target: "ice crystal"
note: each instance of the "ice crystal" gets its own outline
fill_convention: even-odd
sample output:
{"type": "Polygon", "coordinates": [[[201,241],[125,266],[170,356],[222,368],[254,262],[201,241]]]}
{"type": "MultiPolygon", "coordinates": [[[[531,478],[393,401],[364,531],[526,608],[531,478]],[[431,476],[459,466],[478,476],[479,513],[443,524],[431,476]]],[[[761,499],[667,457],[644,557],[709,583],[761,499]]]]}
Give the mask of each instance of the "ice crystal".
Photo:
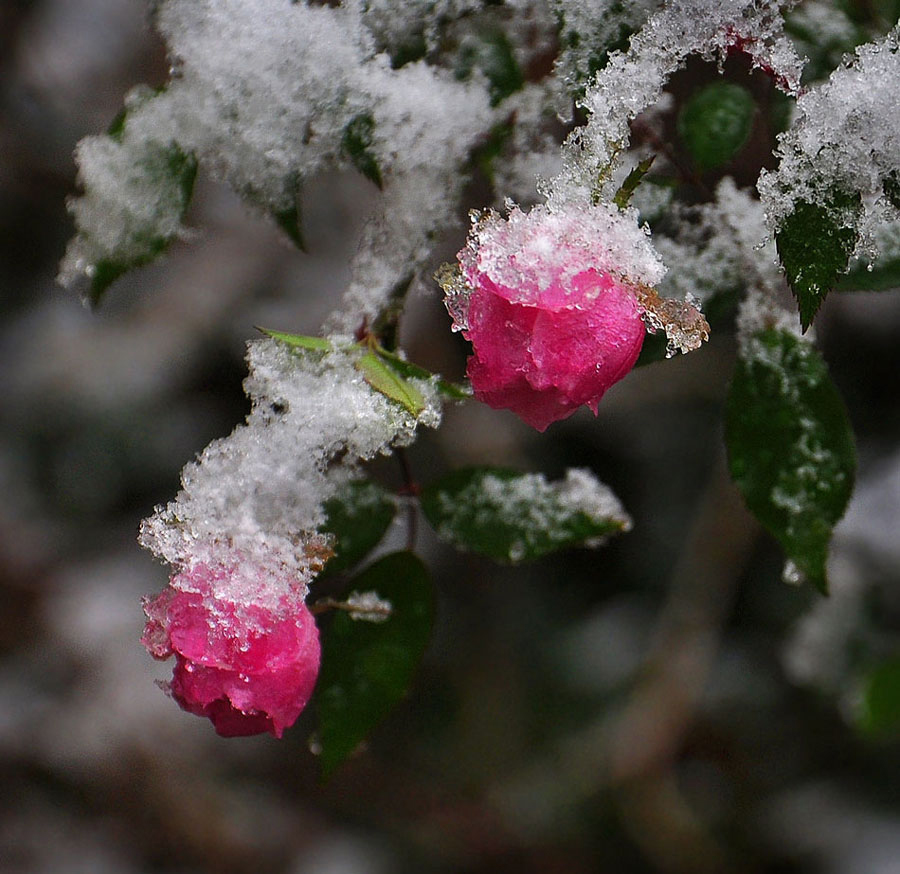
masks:
{"type": "Polygon", "coordinates": [[[390,601],[380,598],[375,591],[358,592],[354,591],[348,597],[346,603],[350,617],[354,620],[378,623],[386,621],[390,618],[393,609],[390,601]]]}
{"type": "MultiPolygon", "coordinates": [[[[61,267],[60,280],[69,285],[105,260],[128,265],[149,259],[180,231],[182,205],[165,188],[173,182],[147,169],[154,155],[174,147],[197,158],[204,171],[226,182],[250,203],[279,219],[296,212],[300,182],[328,167],[358,166],[363,158],[382,181],[385,196],[361,246],[347,300],[355,319],[374,316],[400,275],[418,266],[427,255],[429,236],[453,215],[448,208],[465,180],[459,169],[478,137],[490,128],[493,117],[484,81],[459,82],[447,71],[419,62],[394,70],[364,23],[363,4],[347,3],[336,7],[286,3],[282,0],[165,0],[158,6],[157,23],[173,57],[173,75],[164,90],[149,99],[146,88],[132,95],[123,129],[115,140],[110,136],[87,138],[78,149],[79,176],[85,193],[71,204],[78,232],[61,267]],[[362,123],[367,131],[364,153],[348,154],[347,130],[362,123]]],[[[355,326],[336,317],[334,324],[347,331],[355,326]]]]}
{"type": "Polygon", "coordinates": [[[613,52],[605,66],[587,88],[580,104],[590,115],[587,124],[570,135],[565,148],[565,167],[562,173],[543,186],[551,206],[597,194],[599,187],[610,200],[614,191],[607,190],[613,163],[629,143],[629,122],[657,101],[668,78],[693,54],[723,60],[729,51],[742,51],[748,54],[755,65],[769,72],[781,88],[791,93],[798,93],[802,64],[782,31],[781,7],[792,4],[757,0],[674,0],[649,19],[643,28],[631,38],[627,52],[613,52]]]}
{"type": "Polygon", "coordinates": [[[845,210],[841,221],[859,231],[862,246],[875,255],[874,229],[886,220],[896,220],[899,208],[895,191],[900,176],[900,103],[897,99],[897,84],[900,78],[900,30],[899,25],[881,40],[861,46],[826,82],[801,95],[797,103],[795,120],[789,131],[781,135],[777,152],[781,163],[776,171],[762,173],[758,185],[772,230],[778,230],[801,202],[820,205],[828,209],[836,194],[863,196],[859,212],[845,210]]]}
{"type": "Polygon", "coordinates": [[[439,398],[431,381],[412,380],[427,404],[418,418],[368,385],[355,365],[362,352],[346,338],[334,337],[334,352],[297,354],[274,340],[251,342],[248,357],[251,372],[244,384],[253,405],[246,423],[237,427],[229,437],[213,442],[182,473],[182,491],[165,507],[161,507],[142,525],[141,543],[177,569],[203,562],[213,566],[221,565],[223,551],[239,556],[239,563],[249,569],[244,583],[257,603],[274,603],[282,596],[281,583],[289,576],[302,591],[330,554],[328,540],[315,532],[324,521],[322,503],[333,495],[358,461],[389,452],[392,446],[411,443],[417,425],[436,426],[440,420],[439,398]],[[342,465],[332,465],[338,455],[342,465]]]}
{"type": "MultiPolygon", "coordinates": [[[[571,536],[566,524],[576,514],[583,513],[597,523],[612,521],[619,524],[622,531],[629,531],[633,523],[614,493],[587,469],[569,469],[563,481],[550,483],[542,474],[526,474],[510,478],[488,475],[479,480],[478,488],[453,497],[442,496],[445,518],[439,532],[445,540],[467,546],[456,533],[475,508],[475,525],[501,525],[523,532],[522,538],[510,544],[508,559],[514,562],[522,560],[536,544],[568,543],[571,536]]],[[[586,545],[596,545],[600,540],[593,540],[586,545]]]]}

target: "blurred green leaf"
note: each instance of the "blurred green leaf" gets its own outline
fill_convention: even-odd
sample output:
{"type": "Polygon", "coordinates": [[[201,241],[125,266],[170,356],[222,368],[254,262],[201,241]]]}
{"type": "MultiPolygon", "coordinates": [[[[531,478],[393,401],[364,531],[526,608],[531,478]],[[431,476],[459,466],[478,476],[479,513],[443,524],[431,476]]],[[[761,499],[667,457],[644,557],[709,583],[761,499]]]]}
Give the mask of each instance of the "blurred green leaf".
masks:
{"type": "Polygon", "coordinates": [[[756,106],[752,96],[746,88],[731,82],[719,81],[706,86],[692,96],[680,110],[677,123],[678,133],[699,170],[707,170],[723,165],[733,158],[746,142],[752,127],[756,106]]]}
{"type": "Polygon", "coordinates": [[[839,276],[846,268],[859,235],[850,217],[860,209],[860,196],[833,191],[823,203],[798,201],[793,211],[785,220],[775,236],[779,256],[798,306],[803,330],[807,330],[825,297],[835,285],[839,276]]]}
{"type": "Polygon", "coordinates": [[[900,655],[882,663],[873,669],[864,680],[862,698],[858,714],[860,726],[865,730],[873,734],[897,734],[900,730],[900,655]]]}
{"type": "Polygon", "coordinates": [[[493,126],[488,133],[487,137],[474,148],[471,153],[471,159],[474,165],[478,167],[490,181],[493,181],[495,173],[494,166],[512,136],[514,129],[513,125],[505,121],[493,126]]]}
{"type": "Polygon", "coordinates": [[[386,555],[353,580],[352,587],[359,591],[373,591],[391,603],[393,612],[387,621],[378,624],[355,620],[345,613],[336,614],[323,637],[322,666],[316,693],[321,749],[321,771],[323,778],[329,777],[368,736],[406,693],[429,641],[433,620],[433,593],[427,569],[417,557],[407,551],[386,555]]]}
{"type": "Polygon", "coordinates": [[[900,258],[876,262],[871,271],[864,265],[856,267],[840,278],[836,287],[836,291],[887,291],[900,288],[900,258]]]}
{"type": "Polygon", "coordinates": [[[348,483],[337,495],[326,502],[324,508],[327,517],[322,530],[335,536],[334,548],[335,554],[325,567],[325,572],[342,572],[359,563],[381,541],[395,514],[397,506],[395,497],[378,485],[368,480],[355,480],[348,483]]]}
{"type": "Polygon", "coordinates": [[[425,402],[421,392],[387,365],[384,360],[374,353],[367,353],[356,362],[356,367],[363,375],[366,381],[372,388],[403,406],[416,417],[425,409],[425,402]]]}
{"type": "Polygon", "coordinates": [[[738,360],[725,411],[725,437],[731,473],[750,510],[779,541],[800,572],[822,592],[827,592],[826,569],[827,550],[833,526],[842,517],[853,488],[856,463],[854,440],[846,409],[828,374],[826,365],[813,346],[789,333],[770,329],[760,332],[750,339],[746,353],[738,360]]]}
{"type": "Polygon", "coordinates": [[[370,114],[366,113],[356,116],[347,123],[342,134],[341,147],[344,154],[358,171],[376,185],[380,189],[384,186],[379,164],[375,155],[372,150],[374,142],[375,120],[370,114]]]}
{"type": "Polygon", "coordinates": [[[521,89],[524,84],[524,78],[514,55],[511,43],[503,31],[491,31],[465,41],[460,48],[456,68],[456,78],[463,80],[470,77],[474,69],[480,70],[488,80],[492,107],[496,106],[513,93],[521,89]]]}
{"type": "Polygon", "coordinates": [[[590,541],[626,530],[630,523],[611,492],[597,482],[597,487],[608,493],[610,513],[589,513],[579,507],[578,495],[567,480],[550,484],[539,474],[524,474],[506,468],[474,467],[452,472],[424,488],[421,495],[422,510],[440,538],[462,549],[480,554],[504,563],[516,563],[535,559],[557,550],[576,546],[591,545],[590,541]]]}

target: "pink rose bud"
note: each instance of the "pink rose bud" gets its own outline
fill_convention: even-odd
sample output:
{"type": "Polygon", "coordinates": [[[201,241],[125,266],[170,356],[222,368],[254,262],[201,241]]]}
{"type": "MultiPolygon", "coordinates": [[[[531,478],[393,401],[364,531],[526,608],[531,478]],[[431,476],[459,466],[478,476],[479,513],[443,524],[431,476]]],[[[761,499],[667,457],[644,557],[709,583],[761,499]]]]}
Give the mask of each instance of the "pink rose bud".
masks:
{"type": "Polygon", "coordinates": [[[635,283],[624,277],[633,275],[630,265],[644,258],[637,280],[662,274],[641,230],[633,222],[618,217],[605,208],[584,205],[556,214],[540,206],[525,214],[514,208],[507,221],[492,213],[475,224],[466,248],[459,253],[460,274],[440,276],[455,325],[474,346],[467,372],[476,397],[494,408],[509,408],[540,432],[585,404],[595,413],[604,393],[631,370],[638,358],[646,329],[635,283]]]}
{"type": "Polygon", "coordinates": [[[210,719],[220,736],[238,736],[269,732],[279,738],[296,720],[312,694],[319,668],[320,648],[316,621],[301,599],[287,592],[276,598],[259,596],[260,589],[229,586],[239,568],[215,567],[199,564],[172,577],[169,586],[156,596],[145,600],[144,610],[148,620],[141,641],[155,658],[163,659],[175,654],[175,665],[169,692],[184,710],[210,719]]]}

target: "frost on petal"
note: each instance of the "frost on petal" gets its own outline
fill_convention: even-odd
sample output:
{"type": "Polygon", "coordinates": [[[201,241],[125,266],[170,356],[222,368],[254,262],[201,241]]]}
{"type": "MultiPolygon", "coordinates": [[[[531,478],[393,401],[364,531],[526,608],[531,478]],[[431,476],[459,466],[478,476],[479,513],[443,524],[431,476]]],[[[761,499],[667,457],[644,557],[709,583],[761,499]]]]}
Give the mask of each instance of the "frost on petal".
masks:
{"type": "MultiPolygon", "coordinates": [[[[175,665],[169,689],[174,699],[187,711],[210,718],[218,732],[225,736],[248,735],[268,731],[277,737],[296,720],[312,693],[319,667],[319,641],[314,619],[291,581],[277,581],[285,592],[277,604],[248,600],[243,580],[236,585],[236,579],[269,574],[266,569],[247,565],[240,556],[223,552],[220,565],[212,566],[200,563],[173,576],[167,588],[144,606],[148,621],[142,641],[154,657],[175,656],[175,665]]],[[[260,591],[269,591],[274,586],[262,585],[260,591]]]]}
{"type": "Polygon", "coordinates": [[[458,255],[459,275],[444,270],[439,276],[448,294],[447,304],[456,325],[474,346],[467,370],[476,397],[494,408],[509,408],[539,431],[585,404],[595,412],[604,393],[633,367],[644,340],[643,306],[637,295],[642,283],[657,282],[665,272],[642,229],[613,207],[570,205],[561,213],[537,206],[527,214],[514,207],[505,221],[494,213],[476,219],[466,246],[458,255]]]}

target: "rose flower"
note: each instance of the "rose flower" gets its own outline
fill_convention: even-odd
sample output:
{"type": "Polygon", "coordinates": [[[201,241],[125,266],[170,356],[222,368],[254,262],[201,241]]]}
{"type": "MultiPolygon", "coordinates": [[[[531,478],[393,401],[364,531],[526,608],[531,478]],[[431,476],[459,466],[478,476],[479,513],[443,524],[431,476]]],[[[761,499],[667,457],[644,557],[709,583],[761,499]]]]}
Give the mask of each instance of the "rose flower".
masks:
{"type": "Polygon", "coordinates": [[[277,738],[294,723],[312,695],[319,667],[320,649],[317,627],[301,596],[287,588],[278,595],[266,589],[266,571],[255,572],[236,564],[230,567],[198,564],[173,576],[169,585],[159,595],[145,600],[144,608],[147,619],[142,641],[152,656],[162,659],[175,655],[174,673],[168,691],[184,710],[210,719],[220,736],[238,736],[269,732],[277,738]]]}
{"type": "Polygon", "coordinates": [[[492,212],[474,222],[466,247],[458,254],[459,270],[445,270],[439,277],[455,327],[474,345],[467,372],[476,397],[494,408],[509,408],[540,432],[585,404],[595,412],[604,393],[631,370],[640,352],[646,328],[644,296],[665,272],[642,229],[613,207],[578,204],[558,213],[539,205],[526,214],[514,207],[507,220],[492,212]]]}

